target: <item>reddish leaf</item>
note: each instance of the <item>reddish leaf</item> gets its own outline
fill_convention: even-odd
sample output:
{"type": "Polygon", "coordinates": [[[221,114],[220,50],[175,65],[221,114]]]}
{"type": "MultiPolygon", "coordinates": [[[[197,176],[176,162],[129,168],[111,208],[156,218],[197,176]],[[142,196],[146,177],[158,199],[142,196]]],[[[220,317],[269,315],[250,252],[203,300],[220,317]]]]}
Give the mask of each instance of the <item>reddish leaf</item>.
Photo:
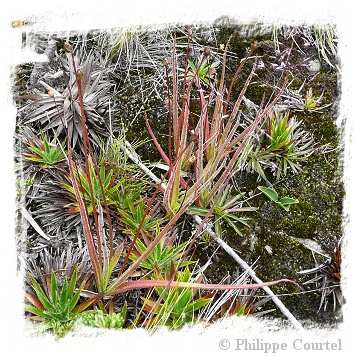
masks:
{"type": "Polygon", "coordinates": [[[25,293],[25,297],[32,305],[41,310],[44,310],[44,306],[42,304],[38,299],[34,297],[30,294],[26,292],[25,293]]]}

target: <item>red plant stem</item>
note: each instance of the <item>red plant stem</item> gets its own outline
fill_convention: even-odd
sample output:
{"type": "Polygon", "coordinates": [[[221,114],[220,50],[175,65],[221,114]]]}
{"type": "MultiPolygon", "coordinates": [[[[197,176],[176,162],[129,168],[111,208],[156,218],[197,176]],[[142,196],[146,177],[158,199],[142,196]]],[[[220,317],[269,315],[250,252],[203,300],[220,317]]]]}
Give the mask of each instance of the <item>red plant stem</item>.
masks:
{"type": "Polygon", "coordinates": [[[110,256],[111,258],[113,255],[113,229],[111,217],[106,197],[105,192],[105,191],[101,177],[100,170],[94,157],[93,150],[90,144],[89,142],[89,144],[90,154],[92,158],[92,163],[94,167],[99,183],[102,194],[106,216],[108,222],[109,230],[109,242],[110,250],[109,248],[110,256]]]}
{"type": "MultiPolygon", "coordinates": [[[[179,151],[180,147],[179,142],[181,140],[180,136],[180,132],[183,125],[183,116],[185,111],[185,107],[187,106],[188,95],[189,89],[187,91],[186,88],[187,78],[188,60],[190,49],[191,33],[192,35],[191,29],[188,30],[187,47],[185,59],[185,68],[182,89],[182,103],[181,114],[178,119],[179,119],[177,123],[173,123],[176,125],[177,124],[179,129],[175,138],[175,154],[179,156],[179,151]]],[[[175,56],[176,44],[176,40],[174,41],[173,58],[172,62],[173,66],[173,73],[174,77],[173,88],[173,93],[175,101],[177,107],[177,80],[176,82],[177,75],[176,60],[175,56]]],[[[174,128],[174,132],[178,128],[174,128]]],[[[191,88],[191,85],[188,86],[191,88]]]]}
{"type": "Polygon", "coordinates": [[[176,55],[176,40],[174,39],[173,53],[172,56],[172,65],[173,87],[173,117],[174,139],[174,148],[175,152],[178,145],[178,140],[180,137],[180,126],[178,112],[178,104],[177,99],[178,97],[177,86],[176,55]]]}
{"type": "MultiPolygon", "coordinates": [[[[86,124],[86,120],[84,108],[83,103],[83,95],[80,74],[78,73],[75,61],[74,53],[71,53],[72,60],[74,72],[76,79],[77,86],[78,90],[78,96],[80,108],[82,129],[83,134],[84,154],[85,163],[86,171],[87,176],[89,185],[91,202],[92,202],[94,219],[95,223],[95,227],[99,227],[95,199],[92,182],[90,166],[89,159],[88,138],[88,134],[86,124]]],[[[102,244],[100,231],[97,228],[96,231],[98,242],[98,248],[99,252],[98,256],[100,267],[102,264],[102,244]]],[[[94,160],[94,158],[91,159],[94,160]]]]}
{"type": "Polygon", "coordinates": [[[252,46],[251,50],[250,51],[238,67],[233,77],[228,90],[225,107],[224,108],[224,115],[226,115],[228,108],[230,98],[233,86],[238,75],[241,71],[247,61],[257,48],[256,46],[252,46]]]}
{"type": "Polygon", "coordinates": [[[173,162],[172,161],[172,110],[171,106],[170,89],[170,85],[168,73],[168,67],[167,64],[165,68],[166,74],[167,96],[168,119],[168,147],[169,163],[173,162]]]}
{"type": "Polygon", "coordinates": [[[297,286],[300,290],[304,291],[304,289],[298,284],[292,280],[288,279],[280,279],[278,280],[261,283],[244,284],[238,285],[231,284],[227,285],[221,284],[190,283],[172,281],[164,280],[149,280],[127,281],[123,283],[115,290],[115,294],[121,293],[135,289],[151,288],[156,287],[165,287],[167,286],[181,288],[197,288],[209,290],[224,290],[247,289],[252,289],[261,288],[267,286],[271,286],[282,282],[286,282],[291,283],[297,286]]]}
{"type": "Polygon", "coordinates": [[[68,152],[68,163],[70,175],[74,190],[77,201],[78,201],[79,209],[83,225],[84,234],[88,247],[89,254],[91,262],[93,267],[94,273],[97,283],[99,283],[99,277],[101,270],[95,246],[93,239],[89,221],[87,208],[85,202],[82,198],[80,189],[75,174],[74,165],[78,173],[78,169],[76,163],[73,158],[73,149],[71,145],[69,134],[62,117],[59,112],[54,95],[53,99],[57,109],[67,138],[68,152]]]}
{"type": "MultiPolygon", "coordinates": [[[[187,43],[187,47],[185,59],[185,67],[183,83],[182,91],[183,95],[185,93],[186,83],[187,76],[188,60],[190,50],[191,34],[191,30],[190,28],[188,32],[187,43]]],[[[174,49],[176,44],[174,42],[174,49]]]]}
{"type": "MultiPolygon", "coordinates": [[[[84,108],[82,87],[80,75],[77,71],[74,54],[72,52],[72,61],[78,89],[78,96],[80,107],[82,123],[83,137],[84,149],[84,153],[86,168],[90,190],[90,195],[93,207],[93,211],[95,223],[95,227],[98,228],[98,219],[96,209],[95,199],[93,191],[90,168],[88,160],[88,156],[91,157],[93,166],[97,176],[102,194],[106,215],[108,222],[109,229],[110,259],[113,255],[113,231],[111,218],[105,194],[105,192],[100,173],[98,166],[95,159],[92,147],[89,140],[86,124],[86,120],[84,108]]],[[[99,257],[100,265],[102,262],[102,239],[101,234],[99,229],[96,229],[98,240],[99,257]]]]}
{"type": "Polygon", "coordinates": [[[83,224],[84,234],[88,248],[89,253],[91,261],[97,282],[98,284],[98,280],[101,270],[100,258],[98,259],[95,245],[93,239],[87,212],[84,204],[78,184],[77,179],[76,181],[75,173],[73,169],[73,161],[72,159],[73,151],[69,143],[69,153],[68,157],[69,161],[69,167],[70,173],[72,180],[73,186],[79,206],[81,218],[83,224]]]}
{"type": "MultiPolygon", "coordinates": [[[[145,114],[146,125],[149,133],[150,134],[155,145],[165,162],[168,164],[169,168],[169,175],[170,175],[174,167],[174,163],[170,161],[169,157],[167,156],[159,143],[149,123],[146,113],[145,114]]],[[[180,184],[181,184],[183,188],[187,190],[189,187],[186,181],[181,177],[180,178],[180,184]]],[[[176,161],[179,158],[175,158],[176,161]]],[[[181,156],[183,153],[182,151],[181,156]]]]}

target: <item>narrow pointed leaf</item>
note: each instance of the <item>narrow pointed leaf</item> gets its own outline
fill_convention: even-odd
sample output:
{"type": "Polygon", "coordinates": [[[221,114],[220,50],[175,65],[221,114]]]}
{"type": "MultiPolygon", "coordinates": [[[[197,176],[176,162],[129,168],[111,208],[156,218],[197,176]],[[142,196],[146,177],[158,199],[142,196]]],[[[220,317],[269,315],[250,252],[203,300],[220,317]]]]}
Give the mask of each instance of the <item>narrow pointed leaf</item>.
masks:
{"type": "Polygon", "coordinates": [[[43,311],[44,309],[44,307],[42,303],[38,299],[34,297],[30,294],[26,292],[25,293],[25,298],[35,307],[43,311]]]}
{"type": "Polygon", "coordinates": [[[75,313],[79,313],[85,310],[89,307],[94,303],[100,299],[103,295],[103,293],[100,293],[78,305],[74,308],[73,308],[72,312],[75,313]]]}
{"type": "Polygon", "coordinates": [[[77,273],[78,267],[76,266],[71,277],[71,279],[68,290],[68,298],[69,298],[74,295],[73,294],[76,286],[77,278],[77,273]]]}
{"type": "Polygon", "coordinates": [[[200,309],[204,306],[208,304],[211,300],[213,298],[200,298],[187,306],[187,308],[183,311],[186,313],[192,312],[196,311],[200,309]]]}
{"type": "Polygon", "coordinates": [[[65,278],[62,288],[60,296],[59,301],[62,306],[64,306],[68,299],[68,285],[67,278],[65,278]]]}
{"type": "Polygon", "coordinates": [[[44,311],[32,306],[25,304],[24,306],[26,310],[38,316],[45,318],[49,318],[51,316],[44,311]]]}
{"type": "Polygon", "coordinates": [[[31,277],[32,282],[32,286],[35,291],[38,298],[46,310],[53,308],[51,303],[48,299],[46,295],[42,289],[32,275],[30,275],[31,277]]]}
{"type": "Polygon", "coordinates": [[[112,257],[110,258],[108,270],[108,276],[111,276],[113,270],[117,264],[118,261],[121,256],[123,249],[123,244],[121,244],[116,251],[112,257]]]}
{"type": "Polygon", "coordinates": [[[71,312],[75,307],[80,297],[81,289],[78,289],[78,290],[75,294],[68,302],[68,311],[71,312]]]}
{"type": "Polygon", "coordinates": [[[58,292],[58,287],[56,277],[53,269],[52,268],[51,277],[51,287],[52,295],[53,305],[55,305],[57,304],[58,292]]]}

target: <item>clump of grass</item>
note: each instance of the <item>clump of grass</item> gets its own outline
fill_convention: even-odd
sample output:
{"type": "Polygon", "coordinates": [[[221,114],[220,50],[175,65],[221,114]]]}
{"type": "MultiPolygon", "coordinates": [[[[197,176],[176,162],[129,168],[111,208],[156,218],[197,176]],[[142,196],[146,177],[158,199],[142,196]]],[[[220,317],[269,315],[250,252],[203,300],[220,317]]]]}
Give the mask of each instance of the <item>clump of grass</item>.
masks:
{"type": "Polygon", "coordinates": [[[27,160],[38,163],[41,163],[44,169],[57,164],[65,160],[66,158],[66,154],[63,148],[66,146],[66,140],[58,145],[52,142],[49,142],[45,134],[42,131],[40,132],[42,140],[37,137],[34,138],[34,142],[28,143],[28,148],[31,153],[24,152],[27,160]]]}
{"type": "Polygon", "coordinates": [[[245,165],[247,172],[256,172],[266,181],[268,181],[265,174],[265,169],[271,169],[278,180],[280,179],[281,175],[285,176],[288,170],[292,170],[294,174],[301,170],[301,162],[305,161],[317,148],[314,144],[314,140],[310,134],[300,128],[302,122],[296,121],[295,117],[290,117],[290,111],[283,115],[279,113],[271,112],[265,123],[264,129],[256,135],[254,141],[250,143],[248,156],[245,165]]]}
{"type": "Polygon", "coordinates": [[[57,278],[54,271],[51,272],[50,283],[51,288],[48,292],[48,296],[37,282],[33,275],[30,275],[33,289],[36,293],[36,297],[28,293],[25,294],[26,299],[33,305],[25,305],[26,310],[44,319],[48,322],[48,326],[53,328],[55,334],[59,335],[60,338],[69,330],[78,314],[89,306],[91,302],[86,302],[83,304],[78,305],[81,291],[84,285],[84,283],[76,290],[77,276],[77,268],[76,266],[69,282],[66,276],[62,285],[61,292],[59,289],[57,278]]]}
{"type": "Polygon", "coordinates": [[[67,131],[73,147],[78,147],[83,148],[83,130],[81,126],[81,111],[79,101],[79,92],[76,79],[76,75],[80,75],[82,82],[83,107],[84,113],[88,127],[88,134],[93,145],[99,145],[99,135],[106,136],[110,132],[108,122],[102,117],[110,107],[110,97],[108,93],[112,85],[108,75],[109,69],[98,60],[98,56],[92,52],[86,55],[86,59],[79,64],[78,56],[75,58],[78,68],[78,72],[74,74],[72,59],[70,54],[66,53],[64,57],[58,58],[61,61],[65,86],[64,90],[60,92],[43,80],[38,81],[46,91],[45,93],[37,91],[35,99],[28,104],[32,109],[25,118],[25,124],[30,125],[34,123],[41,125],[42,131],[46,133],[50,130],[55,129],[58,135],[63,134],[67,131]]]}

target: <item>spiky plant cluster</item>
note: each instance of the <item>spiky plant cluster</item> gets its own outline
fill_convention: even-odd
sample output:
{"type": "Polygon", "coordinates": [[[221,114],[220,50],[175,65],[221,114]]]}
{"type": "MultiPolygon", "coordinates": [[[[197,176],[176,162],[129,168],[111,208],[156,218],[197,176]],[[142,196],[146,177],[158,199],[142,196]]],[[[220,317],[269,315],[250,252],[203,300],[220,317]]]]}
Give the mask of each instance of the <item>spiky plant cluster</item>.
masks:
{"type": "Polygon", "coordinates": [[[45,92],[37,92],[38,99],[31,103],[31,107],[25,121],[25,125],[32,125],[41,127],[44,132],[54,130],[58,136],[66,130],[72,141],[72,146],[82,146],[82,137],[81,116],[78,98],[78,91],[76,79],[74,72],[78,72],[82,76],[83,86],[83,90],[84,108],[89,134],[93,144],[99,145],[99,135],[107,136],[110,131],[108,120],[104,118],[110,106],[110,96],[108,93],[112,85],[108,77],[108,70],[99,63],[98,54],[92,52],[81,62],[69,53],[64,56],[60,57],[61,62],[63,83],[65,83],[64,88],[61,92],[47,83],[45,80],[38,80],[45,92]],[[73,63],[77,63],[77,68],[73,69],[73,63]]]}
{"type": "Polygon", "coordinates": [[[284,114],[272,112],[267,119],[262,130],[255,137],[254,142],[250,144],[249,153],[245,165],[247,172],[257,172],[264,180],[268,181],[265,174],[265,169],[271,170],[278,181],[281,176],[286,176],[288,169],[295,173],[301,170],[301,162],[306,160],[316,149],[312,136],[307,132],[301,129],[301,122],[297,121],[295,117],[291,117],[289,112],[284,114]]]}
{"type": "Polygon", "coordinates": [[[49,277],[53,269],[58,275],[63,277],[66,276],[70,277],[75,267],[78,266],[78,281],[81,282],[85,280],[90,271],[90,264],[88,254],[86,248],[79,249],[72,243],[67,243],[64,250],[63,247],[52,248],[47,247],[38,253],[35,258],[29,254],[22,255],[26,268],[34,277],[38,278],[42,286],[47,290],[46,286],[48,275],[49,277]]]}
{"type": "Polygon", "coordinates": [[[341,246],[336,242],[335,248],[327,254],[328,257],[326,261],[312,269],[301,272],[306,275],[314,275],[314,277],[304,283],[304,285],[314,284],[319,291],[320,296],[319,311],[323,308],[324,312],[327,309],[329,301],[332,300],[333,304],[333,309],[335,310],[337,306],[342,306],[344,302],[344,298],[341,291],[341,275],[342,259],[341,246]]]}

